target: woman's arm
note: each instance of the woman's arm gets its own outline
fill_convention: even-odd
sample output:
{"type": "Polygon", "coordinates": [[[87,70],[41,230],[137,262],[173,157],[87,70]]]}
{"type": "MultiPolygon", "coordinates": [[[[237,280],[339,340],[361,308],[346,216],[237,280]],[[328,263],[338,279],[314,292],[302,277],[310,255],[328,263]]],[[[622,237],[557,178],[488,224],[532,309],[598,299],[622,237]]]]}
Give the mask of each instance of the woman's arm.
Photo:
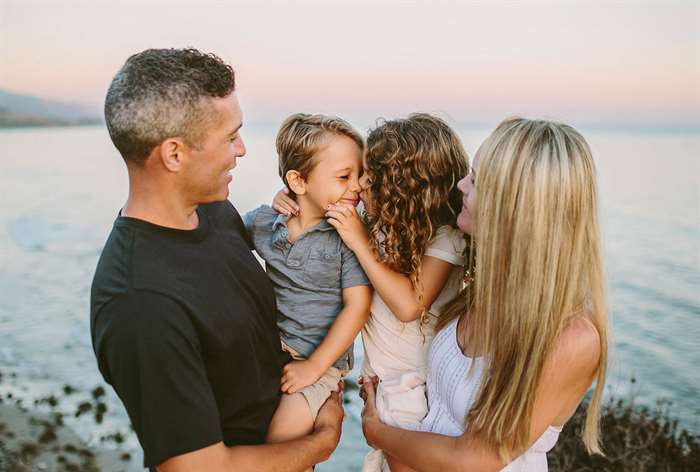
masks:
{"type": "Polygon", "coordinates": [[[288,393],[294,393],[317,381],[321,376],[352,344],[368,318],[372,292],[371,288],[365,284],[343,289],[343,295],[344,307],[333,322],[329,331],[321,343],[306,361],[292,361],[283,368],[282,383],[282,391],[288,393]]]}
{"type": "MultiPolygon", "coordinates": [[[[598,333],[586,320],[573,320],[565,329],[545,364],[536,396],[532,419],[529,448],[538,439],[550,425],[561,425],[567,421],[591,384],[598,368],[600,349],[598,333]]],[[[443,470],[448,471],[482,471],[499,470],[504,466],[495,450],[489,447],[481,440],[468,432],[455,438],[435,434],[403,430],[382,424],[377,417],[374,396],[374,384],[365,380],[363,387],[365,406],[363,413],[363,430],[369,444],[384,451],[403,463],[419,471],[443,470]]]]}
{"type": "Polygon", "coordinates": [[[376,259],[370,245],[368,234],[355,208],[348,205],[336,205],[326,213],[329,223],[334,226],[345,243],[355,254],[375,290],[397,318],[404,322],[410,322],[420,317],[424,308],[428,309],[439,295],[449,276],[453,266],[448,262],[429,256],[422,257],[421,276],[421,281],[423,285],[423,304],[419,303],[418,296],[409,277],[390,268],[376,259]]]}
{"type": "Polygon", "coordinates": [[[365,379],[362,386],[362,394],[365,401],[365,406],[362,413],[362,420],[363,432],[369,445],[384,452],[417,471],[493,471],[499,471],[504,465],[495,452],[490,450],[478,441],[466,434],[462,436],[453,437],[431,433],[406,430],[394,427],[381,423],[376,412],[375,388],[373,383],[365,379]]]}

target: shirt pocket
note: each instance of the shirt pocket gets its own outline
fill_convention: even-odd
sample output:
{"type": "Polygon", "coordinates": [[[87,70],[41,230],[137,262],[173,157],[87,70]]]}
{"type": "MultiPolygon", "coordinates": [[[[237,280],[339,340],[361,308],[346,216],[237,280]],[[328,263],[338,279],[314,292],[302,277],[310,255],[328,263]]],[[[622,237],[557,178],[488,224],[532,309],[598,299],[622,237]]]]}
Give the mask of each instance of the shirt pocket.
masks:
{"type": "Polygon", "coordinates": [[[330,253],[321,249],[312,248],[307,261],[304,271],[306,280],[313,286],[323,288],[340,288],[341,284],[341,255],[338,253],[330,253]]]}

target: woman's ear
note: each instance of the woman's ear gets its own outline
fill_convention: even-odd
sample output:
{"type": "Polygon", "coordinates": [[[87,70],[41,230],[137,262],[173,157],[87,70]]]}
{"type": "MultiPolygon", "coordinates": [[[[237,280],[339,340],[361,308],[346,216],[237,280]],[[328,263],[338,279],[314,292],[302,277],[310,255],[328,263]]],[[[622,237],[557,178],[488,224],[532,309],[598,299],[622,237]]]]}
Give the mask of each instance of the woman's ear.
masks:
{"type": "Polygon", "coordinates": [[[285,177],[289,187],[294,194],[298,195],[302,195],[306,193],[305,180],[297,170],[289,170],[285,175],[285,177]]]}
{"type": "Polygon", "coordinates": [[[181,168],[186,157],[187,151],[186,146],[183,141],[177,138],[168,138],[159,145],[159,157],[165,168],[172,172],[178,172],[181,168]]]}

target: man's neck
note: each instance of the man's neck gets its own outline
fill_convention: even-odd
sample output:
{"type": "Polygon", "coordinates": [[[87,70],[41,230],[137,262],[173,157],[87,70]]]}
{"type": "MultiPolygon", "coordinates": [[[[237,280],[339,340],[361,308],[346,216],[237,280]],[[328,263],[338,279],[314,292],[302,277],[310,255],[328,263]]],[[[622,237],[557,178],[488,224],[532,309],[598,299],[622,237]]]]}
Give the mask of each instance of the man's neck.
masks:
{"type": "Polygon", "coordinates": [[[189,230],[197,228],[199,221],[196,211],[197,205],[185,201],[179,197],[178,192],[139,188],[138,186],[131,185],[127,202],[122,209],[122,216],[143,220],[161,226],[178,229],[189,230]]]}

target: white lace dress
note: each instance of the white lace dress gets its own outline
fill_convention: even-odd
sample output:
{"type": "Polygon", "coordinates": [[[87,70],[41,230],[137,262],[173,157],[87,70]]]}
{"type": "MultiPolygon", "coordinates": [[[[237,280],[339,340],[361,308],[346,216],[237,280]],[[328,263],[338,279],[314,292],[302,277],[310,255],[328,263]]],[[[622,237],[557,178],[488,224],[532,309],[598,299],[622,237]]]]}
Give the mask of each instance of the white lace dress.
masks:
{"type": "MultiPolygon", "coordinates": [[[[457,318],[441,330],[434,338],[428,357],[427,391],[430,411],[421,423],[420,430],[450,436],[459,436],[465,432],[465,416],[473,403],[483,374],[484,362],[482,357],[471,358],[464,355],[458,345],[456,336],[457,318]]],[[[546,453],[554,446],[562,428],[550,426],[526,452],[507,465],[502,471],[513,472],[546,472],[548,469],[546,453]]]]}

